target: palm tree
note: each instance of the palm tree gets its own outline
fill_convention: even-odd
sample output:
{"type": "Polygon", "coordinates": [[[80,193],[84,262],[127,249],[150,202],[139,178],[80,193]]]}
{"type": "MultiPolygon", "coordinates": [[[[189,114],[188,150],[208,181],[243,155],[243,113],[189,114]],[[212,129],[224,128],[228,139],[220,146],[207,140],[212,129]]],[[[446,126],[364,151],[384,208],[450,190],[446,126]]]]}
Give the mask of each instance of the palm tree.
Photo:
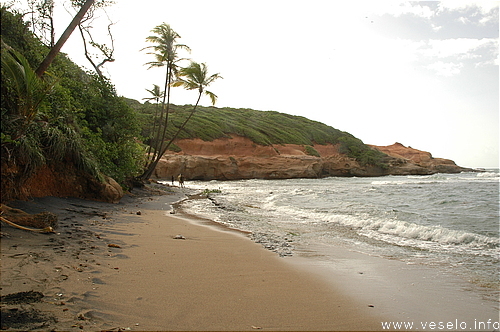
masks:
{"type": "Polygon", "coordinates": [[[155,27],[152,31],[156,34],[146,38],[147,41],[156,44],[145,48],[154,50],[148,54],[154,55],[156,61],[148,62],[149,68],[166,66],[166,74],[164,92],[160,115],[160,125],[153,142],[154,148],[154,154],[144,173],[140,177],[143,181],[150,177],[162,155],[161,153],[164,144],[168,122],[168,118],[170,106],[170,88],[177,71],[177,62],[184,59],[178,57],[178,49],[190,50],[188,46],[181,44],[176,44],[176,39],[181,37],[167,23],[163,23],[155,27]],[[163,129],[161,126],[163,121],[163,129]]]}
{"type": "MultiPolygon", "coordinates": [[[[158,114],[158,110],[160,99],[162,99],[164,95],[164,92],[160,90],[160,88],[158,85],[154,84],[152,90],[146,89],[151,95],[151,97],[143,98],[143,100],[151,101],[154,100],[155,102],[155,111],[153,119],[153,128],[151,133],[154,135],[156,128],[157,118],[158,114]]],[[[147,153],[147,159],[145,167],[146,166],[147,166],[150,161],[150,156],[152,147],[152,143],[153,137],[151,137],[147,153]]]]}
{"type": "Polygon", "coordinates": [[[45,80],[37,76],[35,71],[30,66],[26,58],[21,54],[6,44],[1,40],[1,46],[2,52],[1,61],[6,80],[12,84],[15,92],[17,102],[14,108],[10,109],[12,116],[12,120],[16,122],[19,129],[15,138],[21,137],[37,115],[39,106],[52,89],[56,82],[55,78],[48,81],[47,76],[45,80]]]}
{"type": "Polygon", "coordinates": [[[182,131],[195,112],[202,95],[204,94],[210,97],[213,106],[214,105],[218,97],[212,92],[205,89],[217,79],[222,78],[219,73],[208,75],[208,69],[205,63],[200,64],[193,61],[189,66],[180,70],[178,75],[179,79],[173,83],[173,87],[181,86],[188,90],[198,90],[198,97],[196,103],[188,116],[181,126],[180,126],[175,134],[169,141],[165,148],[161,152],[161,156],[165,153],[181,131],[182,131]]]}

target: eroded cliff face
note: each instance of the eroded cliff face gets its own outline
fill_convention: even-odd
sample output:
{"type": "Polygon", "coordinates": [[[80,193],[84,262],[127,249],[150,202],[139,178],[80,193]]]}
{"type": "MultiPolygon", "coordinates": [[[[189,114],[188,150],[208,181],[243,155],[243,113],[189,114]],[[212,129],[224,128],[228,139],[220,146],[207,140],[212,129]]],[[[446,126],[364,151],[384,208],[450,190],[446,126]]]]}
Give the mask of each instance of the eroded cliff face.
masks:
{"type": "Polygon", "coordinates": [[[311,156],[306,154],[304,146],[291,144],[265,146],[257,145],[247,138],[235,136],[231,138],[225,138],[207,142],[200,139],[190,139],[180,140],[175,143],[183,150],[179,153],[169,153],[162,158],[155,171],[154,176],[158,179],[170,179],[182,173],[186,179],[195,180],[231,180],[256,178],[263,179],[315,178],[331,176],[362,176],[407,175],[413,174],[424,175],[440,172],[460,172],[466,169],[455,165],[453,161],[443,159],[433,158],[429,153],[405,147],[398,143],[388,147],[371,146],[387,154],[387,161],[389,168],[360,165],[357,161],[339,152],[338,145],[314,145],[314,149],[319,153],[320,157],[311,156]]]}
{"type": "Polygon", "coordinates": [[[17,199],[24,200],[34,197],[54,196],[55,197],[72,197],[114,203],[118,203],[124,194],[120,185],[113,179],[109,177],[105,177],[105,182],[101,183],[89,175],[77,169],[70,163],[60,163],[56,165],[46,165],[37,170],[30,178],[22,182],[22,186],[13,185],[19,181],[10,181],[9,179],[20,171],[15,169],[2,168],[2,194],[1,201],[4,202],[17,199]]]}

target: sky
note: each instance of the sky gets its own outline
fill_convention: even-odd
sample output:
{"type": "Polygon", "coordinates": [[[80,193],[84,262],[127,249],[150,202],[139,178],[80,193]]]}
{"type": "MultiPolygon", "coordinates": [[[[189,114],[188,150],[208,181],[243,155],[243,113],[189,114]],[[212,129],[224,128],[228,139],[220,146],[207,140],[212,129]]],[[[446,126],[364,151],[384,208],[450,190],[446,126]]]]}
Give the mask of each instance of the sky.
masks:
{"type": "MultiPolygon", "coordinates": [[[[192,52],[179,55],[207,65],[211,73],[218,73],[224,78],[215,82],[208,88],[218,96],[217,107],[249,108],[265,111],[271,110],[306,117],[352,134],[367,144],[388,145],[396,142],[429,152],[435,157],[452,159],[462,167],[499,167],[499,1],[476,2],[455,0],[439,2],[295,0],[209,0],[174,1],[156,0],[118,0],[104,11],[98,11],[93,30],[97,42],[109,44],[106,27],[111,19],[116,61],[105,65],[104,74],[111,79],[119,95],[143,101],[154,84],[163,86],[165,72],[163,68],[149,68],[144,64],[154,59],[142,48],[153,45],[145,41],[154,27],[166,22],[182,37],[176,42],[190,46],[192,52]]],[[[78,33],[74,33],[61,50],[82,67],[92,68],[84,57],[82,42],[78,33]]],[[[58,4],[56,14],[56,35],[60,35],[75,13],[58,4]]],[[[194,104],[198,93],[174,88],[171,100],[174,104],[194,104]]],[[[200,102],[207,107],[211,100],[207,97],[200,102]]]]}

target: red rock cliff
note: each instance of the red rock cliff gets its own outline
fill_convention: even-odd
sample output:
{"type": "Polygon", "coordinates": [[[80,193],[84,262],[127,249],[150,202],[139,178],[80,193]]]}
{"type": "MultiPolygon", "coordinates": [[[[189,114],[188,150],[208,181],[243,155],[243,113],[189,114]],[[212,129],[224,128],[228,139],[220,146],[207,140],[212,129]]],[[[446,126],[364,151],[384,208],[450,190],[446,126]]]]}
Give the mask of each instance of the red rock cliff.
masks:
{"type": "Polygon", "coordinates": [[[394,143],[393,145],[385,146],[381,146],[369,145],[372,147],[394,158],[396,163],[405,164],[411,164],[428,169],[432,173],[454,173],[471,170],[457,166],[455,162],[449,159],[437,158],[432,157],[431,153],[415,149],[410,147],[406,147],[400,143],[394,143]]]}
{"type": "Polygon", "coordinates": [[[388,147],[373,147],[387,154],[389,169],[383,169],[379,167],[362,166],[355,160],[339,152],[338,146],[330,144],[326,145],[314,145],[314,149],[319,153],[320,157],[311,156],[306,154],[304,146],[291,144],[264,146],[256,144],[247,138],[236,136],[232,138],[223,138],[208,142],[200,139],[186,139],[175,142],[183,151],[179,153],[170,152],[162,158],[155,171],[154,176],[159,179],[168,179],[181,173],[188,179],[209,180],[229,180],[259,178],[270,179],[303,178],[314,178],[330,176],[379,176],[391,174],[403,175],[410,174],[432,174],[438,172],[459,172],[464,170],[451,161],[440,159],[434,159],[429,153],[405,147],[398,143],[388,147]]]}

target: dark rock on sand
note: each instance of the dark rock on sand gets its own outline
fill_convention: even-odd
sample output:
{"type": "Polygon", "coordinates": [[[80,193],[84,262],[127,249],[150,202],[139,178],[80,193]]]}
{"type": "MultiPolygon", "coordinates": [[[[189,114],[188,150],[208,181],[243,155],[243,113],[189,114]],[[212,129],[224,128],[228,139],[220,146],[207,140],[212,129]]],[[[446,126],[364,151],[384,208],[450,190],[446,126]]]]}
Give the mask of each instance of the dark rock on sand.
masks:
{"type": "MultiPolygon", "coordinates": [[[[45,296],[40,292],[32,291],[29,291],[25,292],[21,292],[9,294],[2,296],[0,296],[0,302],[3,304],[23,304],[37,302],[41,301],[41,299],[45,296]]],[[[3,315],[2,318],[3,320],[3,315]]]]}
{"type": "Polygon", "coordinates": [[[52,323],[57,321],[53,316],[41,313],[39,310],[32,308],[19,308],[15,307],[13,308],[1,308],[1,320],[0,327],[2,330],[13,329],[24,329],[28,330],[41,329],[48,326],[52,323]]]}

